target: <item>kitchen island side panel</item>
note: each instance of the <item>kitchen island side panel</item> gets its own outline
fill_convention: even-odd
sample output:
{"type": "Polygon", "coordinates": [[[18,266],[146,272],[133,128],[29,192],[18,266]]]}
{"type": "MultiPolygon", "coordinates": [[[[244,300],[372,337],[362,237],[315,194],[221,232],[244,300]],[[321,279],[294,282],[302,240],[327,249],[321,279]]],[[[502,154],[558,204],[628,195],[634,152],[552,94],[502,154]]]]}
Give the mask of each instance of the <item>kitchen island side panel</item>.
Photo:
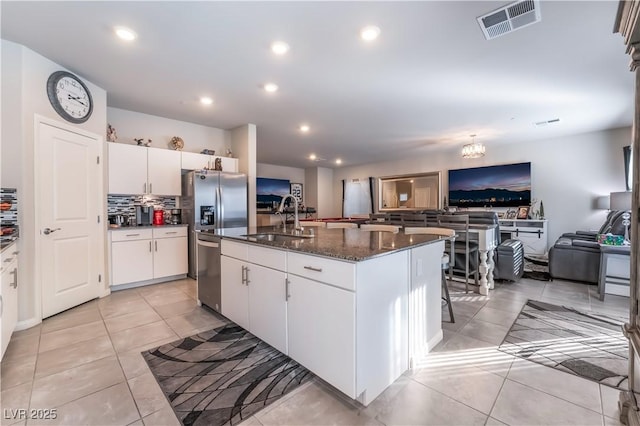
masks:
{"type": "Polygon", "coordinates": [[[356,277],[356,345],[357,371],[356,381],[358,400],[366,406],[372,401],[408,369],[408,352],[409,346],[408,319],[409,271],[409,250],[405,250],[357,263],[356,277]]]}

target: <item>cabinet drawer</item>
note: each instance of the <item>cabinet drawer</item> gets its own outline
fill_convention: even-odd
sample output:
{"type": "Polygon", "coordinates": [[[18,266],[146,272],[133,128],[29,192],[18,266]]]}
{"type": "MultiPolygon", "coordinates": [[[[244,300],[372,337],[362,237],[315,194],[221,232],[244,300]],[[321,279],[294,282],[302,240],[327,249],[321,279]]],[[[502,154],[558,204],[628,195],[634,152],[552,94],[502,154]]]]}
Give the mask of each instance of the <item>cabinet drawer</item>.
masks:
{"type": "Polygon", "coordinates": [[[7,266],[11,264],[14,261],[18,259],[18,255],[19,251],[16,243],[15,242],[9,246],[5,248],[1,255],[0,261],[0,265],[3,272],[7,266]]]}
{"type": "Polygon", "coordinates": [[[151,239],[153,235],[152,229],[140,229],[132,228],[125,230],[111,231],[111,241],[129,241],[140,240],[151,239]]]}
{"type": "Polygon", "coordinates": [[[248,244],[244,243],[238,243],[223,239],[221,242],[221,252],[223,255],[246,261],[248,260],[248,244]]]}
{"type": "Polygon", "coordinates": [[[287,253],[282,250],[273,249],[252,245],[248,245],[248,258],[249,262],[282,271],[286,271],[286,267],[287,253]]]}
{"type": "Polygon", "coordinates": [[[288,272],[294,274],[330,284],[349,290],[355,291],[355,264],[321,257],[290,252],[287,254],[288,272]]]}
{"type": "Polygon", "coordinates": [[[167,228],[153,228],[152,230],[153,234],[153,238],[162,238],[183,237],[187,237],[187,227],[169,227],[167,228]]]}

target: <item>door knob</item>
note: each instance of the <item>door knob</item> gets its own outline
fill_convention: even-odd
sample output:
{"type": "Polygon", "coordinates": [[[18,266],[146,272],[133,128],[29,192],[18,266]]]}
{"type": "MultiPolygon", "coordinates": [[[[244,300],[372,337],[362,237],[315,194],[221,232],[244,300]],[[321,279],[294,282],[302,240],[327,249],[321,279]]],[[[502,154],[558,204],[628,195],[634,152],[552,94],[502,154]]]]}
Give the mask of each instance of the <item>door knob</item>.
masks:
{"type": "Polygon", "coordinates": [[[49,229],[51,228],[44,228],[43,233],[46,235],[48,235],[59,230],[61,230],[61,228],[49,229]]]}

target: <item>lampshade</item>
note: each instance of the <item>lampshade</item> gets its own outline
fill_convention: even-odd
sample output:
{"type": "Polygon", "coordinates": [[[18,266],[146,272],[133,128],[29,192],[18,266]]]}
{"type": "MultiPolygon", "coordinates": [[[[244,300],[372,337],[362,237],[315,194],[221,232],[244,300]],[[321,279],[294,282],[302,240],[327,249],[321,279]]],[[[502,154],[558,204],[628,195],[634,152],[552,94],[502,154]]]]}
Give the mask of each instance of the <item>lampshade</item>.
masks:
{"type": "Polygon", "coordinates": [[[610,210],[630,210],[632,207],[632,191],[625,191],[623,192],[612,192],[610,195],[610,210]]]}

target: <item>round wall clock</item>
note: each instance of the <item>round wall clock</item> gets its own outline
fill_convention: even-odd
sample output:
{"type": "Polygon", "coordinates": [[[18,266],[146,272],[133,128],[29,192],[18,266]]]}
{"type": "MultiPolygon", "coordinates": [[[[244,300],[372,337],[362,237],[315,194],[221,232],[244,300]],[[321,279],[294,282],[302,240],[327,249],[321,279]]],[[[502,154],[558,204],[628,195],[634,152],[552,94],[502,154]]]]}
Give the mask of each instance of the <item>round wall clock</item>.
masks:
{"type": "Polygon", "coordinates": [[[91,115],[93,107],[93,101],[89,89],[78,77],[71,73],[64,71],[56,71],[49,76],[47,83],[47,94],[50,102],[56,112],[67,121],[78,124],[87,121],[91,115]]]}

